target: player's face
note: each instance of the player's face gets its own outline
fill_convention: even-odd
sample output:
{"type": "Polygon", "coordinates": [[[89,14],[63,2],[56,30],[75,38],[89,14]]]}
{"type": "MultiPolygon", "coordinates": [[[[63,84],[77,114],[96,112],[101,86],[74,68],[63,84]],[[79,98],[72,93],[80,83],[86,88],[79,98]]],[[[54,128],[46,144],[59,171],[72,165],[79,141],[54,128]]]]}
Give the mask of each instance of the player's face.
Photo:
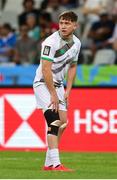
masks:
{"type": "Polygon", "coordinates": [[[66,38],[70,36],[74,31],[77,27],[77,23],[75,22],[69,21],[71,20],[66,20],[61,18],[59,21],[59,29],[62,36],[66,38]]]}

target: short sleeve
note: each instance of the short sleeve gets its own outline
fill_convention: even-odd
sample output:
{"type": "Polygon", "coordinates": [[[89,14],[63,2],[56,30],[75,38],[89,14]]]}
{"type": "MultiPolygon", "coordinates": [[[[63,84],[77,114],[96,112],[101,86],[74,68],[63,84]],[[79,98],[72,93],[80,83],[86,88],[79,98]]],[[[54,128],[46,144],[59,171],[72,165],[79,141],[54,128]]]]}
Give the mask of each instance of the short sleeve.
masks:
{"type": "Polygon", "coordinates": [[[55,50],[53,43],[44,41],[42,44],[41,51],[41,60],[45,60],[53,62],[52,61],[54,60],[55,50]]]}

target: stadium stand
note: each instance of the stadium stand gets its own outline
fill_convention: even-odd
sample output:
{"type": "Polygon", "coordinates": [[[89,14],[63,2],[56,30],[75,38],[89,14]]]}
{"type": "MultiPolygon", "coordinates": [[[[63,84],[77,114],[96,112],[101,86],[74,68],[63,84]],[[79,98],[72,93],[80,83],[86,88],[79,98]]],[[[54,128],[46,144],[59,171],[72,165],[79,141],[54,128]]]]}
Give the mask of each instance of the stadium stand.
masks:
{"type": "MultiPolygon", "coordinates": [[[[72,0],[6,0],[2,1],[2,0],[0,2],[0,41],[3,41],[4,37],[2,33],[3,25],[8,22],[12,29],[12,33],[16,35],[16,43],[13,49],[14,57],[12,53],[12,60],[9,61],[12,63],[17,64],[15,60],[15,53],[16,47],[20,37],[21,37],[20,30],[19,21],[18,23],[19,14],[24,13],[26,18],[29,22],[24,21],[27,25],[29,29],[28,36],[34,40],[36,44],[36,48],[38,52],[37,59],[34,61],[30,59],[29,64],[39,64],[39,57],[40,53],[41,43],[46,37],[58,29],[57,17],[62,11],[70,9],[77,13],[79,17],[79,28],[75,33],[80,39],[82,44],[82,48],[78,64],[116,64],[117,60],[117,37],[116,33],[117,21],[117,0],[112,0],[110,4],[110,0],[72,0]],[[92,28],[96,30],[98,35],[98,39],[100,39],[104,36],[103,32],[105,27],[102,25],[97,24],[101,22],[101,14],[106,12],[108,15],[108,22],[110,22],[109,27],[110,29],[109,34],[103,41],[103,42],[99,48],[99,43],[96,44],[97,40],[94,40],[97,35],[95,37],[91,35],[92,28]],[[26,10],[23,5],[23,2],[34,1],[34,9],[40,14],[37,17],[37,22],[30,22],[34,20],[34,14],[32,10],[26,10]],[[90,24],[90,28],[88,30],[86,34],[86,29],[87,24],[90,24]],[[97,46],[95,49],[95,45],[97,46]],[[98,23],[97,22],[98,19],[98,23]]],[[[5,39],[9,39],[9,33],[7,38],[5,39]]],[[[5,62],[1,61],[2,65],[5,62]]],[[[31,55],[29,54],[28,58],[31,55]]]]}

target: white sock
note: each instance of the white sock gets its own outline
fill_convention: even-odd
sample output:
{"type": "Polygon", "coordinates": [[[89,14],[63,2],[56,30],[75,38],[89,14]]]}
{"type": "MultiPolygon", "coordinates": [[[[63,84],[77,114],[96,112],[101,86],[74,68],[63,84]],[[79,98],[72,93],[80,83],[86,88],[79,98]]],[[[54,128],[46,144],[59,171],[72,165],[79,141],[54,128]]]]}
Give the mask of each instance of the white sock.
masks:
{"type": "Polygon", "coordinates": [[[49,151],[51,150],[47,149],[46,153],[45,166],[51,166],[52,164],[52,163],[49,153],[49,151]]]}
{"type": "Polygon", "coordinates": [[[51,149],[49,152],[50,157],[53,165],[55,167],[60,164],[62,164],[60,162],[59,155],[59,151],[56,147],[55,149],[51,149]]]}

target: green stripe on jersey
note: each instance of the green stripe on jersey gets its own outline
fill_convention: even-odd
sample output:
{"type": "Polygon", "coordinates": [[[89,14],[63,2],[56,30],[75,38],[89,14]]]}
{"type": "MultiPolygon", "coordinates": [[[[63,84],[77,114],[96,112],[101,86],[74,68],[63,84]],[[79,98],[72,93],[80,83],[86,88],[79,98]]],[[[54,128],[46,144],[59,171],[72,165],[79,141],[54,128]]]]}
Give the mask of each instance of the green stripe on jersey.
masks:
{"type": "Polygon", "coordinates": [[[46,60],[52,62],[53,62],[53,59],[52,59],[45,57],[41,57],[42,60],[46,60]]]}
{"type": "Polygon", "coordinates": [[[74,42],[70,42],[72,43],[67,43],[59,49],[57,50],[54,57],[56,58],[61,56],[65,54],[74,44],[74,42]]]}

